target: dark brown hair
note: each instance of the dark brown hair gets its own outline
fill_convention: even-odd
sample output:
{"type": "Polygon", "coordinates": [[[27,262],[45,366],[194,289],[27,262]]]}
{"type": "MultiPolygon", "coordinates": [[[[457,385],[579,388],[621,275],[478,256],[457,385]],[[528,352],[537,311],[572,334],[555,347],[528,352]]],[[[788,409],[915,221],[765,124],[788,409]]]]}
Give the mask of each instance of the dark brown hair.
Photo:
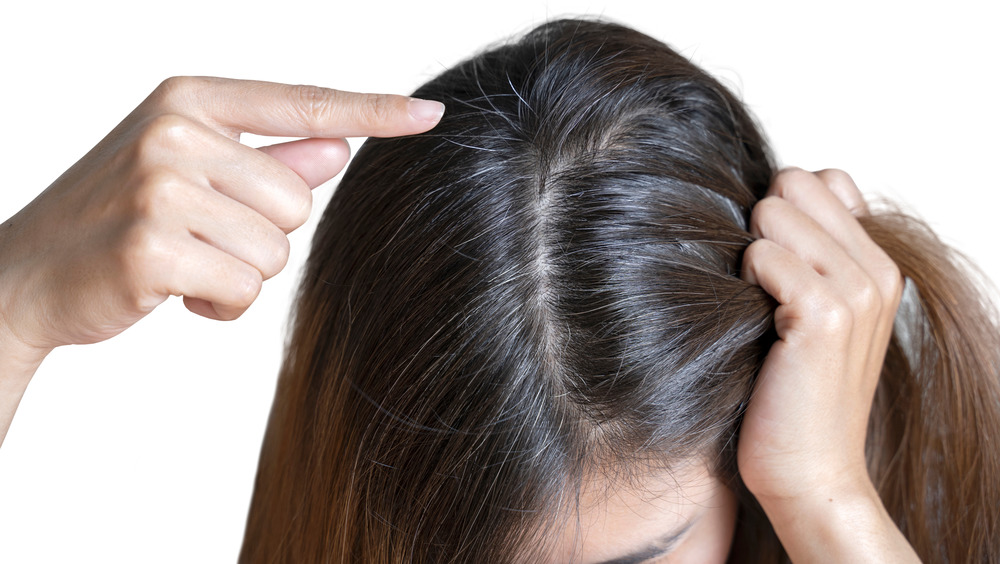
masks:
{"type": "MultiPolygon", "coordinates": [[[[359,151],[324,214],[315,238],[294,312],[294,325],[264,442],[241,562],[527,562],[544,556],[559,508],[571,507],[583,476],[598,467],[626,478],[707,452],[718,474],[743,496],[732,560],[771,563],[785,558],[765,517],[740,484],[734,457],[740,420],[762,361],[773,341],[773,299],[739,277],[741,253],[753,239],[746,229],[750,210],[767,188],[774,170],[766,143],[740,101],[713,78],[658,41],[616,24],[566,19],[545,24],[513,43],[484,52],[434,78],[414,95],[446,102],[445,118],[431,133],[403,138],[369,140],[359,151]]],[[[890,512],[923,559],[938,562],[983,562],[999,556],[1000,404],[996,318],[953,254],[922,224],[898,212],[875,214],[864,225],[910,280],[873,409],[868,447],[871,473],[890,512]]]]}

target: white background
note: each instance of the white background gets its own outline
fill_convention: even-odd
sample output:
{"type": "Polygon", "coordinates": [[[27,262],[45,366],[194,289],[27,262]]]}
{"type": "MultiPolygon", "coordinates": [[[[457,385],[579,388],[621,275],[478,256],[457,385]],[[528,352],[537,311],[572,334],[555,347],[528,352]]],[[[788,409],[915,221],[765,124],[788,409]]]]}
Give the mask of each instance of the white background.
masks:
{"type": "MultiPolygon", "coordinates": [[[[995,3],[952,2],[947,10],[935,4],[840,2],[826,6],[753,2],[584,1],[422,2],[178,2],[7,2],[0,15],[0,51],[4,67],[0,92],[0,216],[8,218],[79,158],[168,75],[201,74],[314,84],[354,90],[408,93],[426,79],[485,46],[561,14],[600,14],[665,40],[740,92],[769,135],[781,162],[811,169],[837,167],[849,171],[865,192],[885,194],[902,201],[929,220],[944,238],[972,256],[993,280],[1000,280],[1000,255],[997,251],[1000,133],[996,72],[1000,50],[995,3]]],[[[279,365],[287,310],[313,228],[335,185],[334,181],[316,190],[312,221],[293,235],[289,267],[266,284],[257,302],[239,321],[224,323],[197,318],[173,298],[121,336],[103,344],[60,348],[49,357],[31,383],[0,452],[0,562],[232,562],[238,552],[259,449],[279,365]]],[[[256,146],[271,140],[245,139],[256,146]]]]}

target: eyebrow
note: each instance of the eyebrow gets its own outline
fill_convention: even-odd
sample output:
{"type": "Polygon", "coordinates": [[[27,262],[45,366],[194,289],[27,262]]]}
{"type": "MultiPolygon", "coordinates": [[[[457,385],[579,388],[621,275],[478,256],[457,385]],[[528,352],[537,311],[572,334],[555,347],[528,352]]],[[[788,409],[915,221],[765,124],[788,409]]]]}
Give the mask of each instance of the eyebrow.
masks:
{"type": "Polygon", "coordinates": [[[640,564],[645,561],[662,555],[671,550],[678,539],[684,535],[695,523],[699,519],[693,519],[681,528],[666,534],[660,537],[647,547],[623,556],[612,559],[599,562],[598,564],[640,564]]]}

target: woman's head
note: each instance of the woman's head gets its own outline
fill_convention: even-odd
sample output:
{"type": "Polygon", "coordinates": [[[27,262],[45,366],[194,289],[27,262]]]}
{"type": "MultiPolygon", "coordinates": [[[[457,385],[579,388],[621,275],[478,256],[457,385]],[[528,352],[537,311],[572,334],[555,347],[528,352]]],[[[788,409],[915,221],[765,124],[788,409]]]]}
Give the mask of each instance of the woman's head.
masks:
{"type": "Polygon", "coordinates": [[[357,155],[322,218],[300,292],[295,326],[260,468],[295,486],[267,520],[286,521],[287,543],[304,534],[320,535],[327,555],[365,560],[500,561],[582,556],[578,534],[586,529],[588,508],[626,495],[649,502],[685,492],[668,484],[702,483],[710,505],[732,508],[737,424],[768,346],[773,304],[763,291],[739,279],[740,255],[752,238],[746,230],[750,208],[766,189],[773,171],[766,146],[740,102],[715,80],[661,43],[624,27],[587,21],[557,21],[458,65],[421,87],[414,95],[443,101],[448,109],[439,126],[428,134],[396,139],[370,139],[357,155]]]}

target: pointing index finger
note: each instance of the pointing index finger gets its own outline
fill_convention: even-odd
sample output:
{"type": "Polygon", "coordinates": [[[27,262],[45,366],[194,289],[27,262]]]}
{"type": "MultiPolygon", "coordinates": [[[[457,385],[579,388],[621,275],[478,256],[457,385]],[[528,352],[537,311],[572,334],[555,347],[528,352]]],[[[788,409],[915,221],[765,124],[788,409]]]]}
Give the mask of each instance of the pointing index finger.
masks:
{"type": "Polygon", "coordinates": [[[166,80],[157,90],[160,100],[175,112],[191,114],[235,138],[241,132],[270,136],[335,138],[346,137],[388,137],[421,133],[435,126],[444,112],[444,106],[439,102],[416,99],[398,95],[357,93],[307,85],[292,85],[268,82],[205,77],[178,77],[166,80]]]}

